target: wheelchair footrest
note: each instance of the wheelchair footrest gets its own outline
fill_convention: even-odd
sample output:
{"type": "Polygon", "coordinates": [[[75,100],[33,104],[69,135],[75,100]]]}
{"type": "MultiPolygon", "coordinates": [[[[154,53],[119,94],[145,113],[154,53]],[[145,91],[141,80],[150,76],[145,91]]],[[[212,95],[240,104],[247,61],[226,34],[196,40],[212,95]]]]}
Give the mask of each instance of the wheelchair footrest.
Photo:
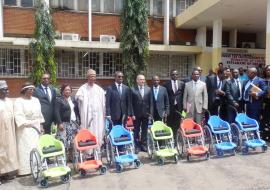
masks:
{"type": "Polygon", "coordinates": [[[228,130],[228,127],[222,126],[218,126],[220,127],[216,127],[215,126],[214,131],[217,131],[228,130]]]}

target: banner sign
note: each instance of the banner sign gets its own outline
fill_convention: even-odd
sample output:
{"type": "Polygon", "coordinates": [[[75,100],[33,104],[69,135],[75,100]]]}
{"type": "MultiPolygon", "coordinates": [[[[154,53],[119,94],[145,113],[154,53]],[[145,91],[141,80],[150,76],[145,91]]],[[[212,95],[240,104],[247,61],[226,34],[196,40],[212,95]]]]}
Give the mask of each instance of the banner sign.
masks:
{"type": "Polygon", "coordinates": [[[259,65],[265,65],[265,56],[264,54],[248,53],[239,53],[227,52],[223,52],[222,55],[222,63],[223,63],[225,67],[233,68],[237,68],[241,67],[246,68],[254,66],[256,67],[259,65]]]}

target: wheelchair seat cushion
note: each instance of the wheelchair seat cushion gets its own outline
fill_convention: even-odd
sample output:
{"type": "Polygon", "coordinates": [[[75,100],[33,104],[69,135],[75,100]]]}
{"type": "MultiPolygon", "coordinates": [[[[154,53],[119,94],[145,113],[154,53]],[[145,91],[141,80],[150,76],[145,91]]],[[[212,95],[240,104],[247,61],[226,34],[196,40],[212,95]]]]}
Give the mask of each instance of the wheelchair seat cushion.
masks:
{"type": "Polygon", "coordinates": [[[197,134],[197,133],[201,133],[201,131],[197,129],[193,129],[185,131],[186,135],[197,134]]]}
{"type": "Polygon", "coordinates": [[[84,142],[83,141],[79,141],[78,143],[79,147],[84,147],[89,146],[96,145],[96,142],[91,140],[88,140],[84,142]]]}
{"type": "Polygon", "coordinates": [[[160,131],[155,131],[155,136],[158,137],[169,136],[172,134],[170,132],[163,130],[158,130],[160,131]]]}
{"type": "Polygon", "coordinates": [[[63,149],[55,147],[54,145],[49,145],[51,146],[45,147],[42,148],[42,152],[43,154],[47,154],[61,151],[63,149]]]}
{"type": "Polygon", "coordinates": [[[114,140],[116,143],[121,142],[130,141],[131,140],[128,136],[124,135],[123,135],[122,136],[114,138],[114,140]]]}
{"type": "Polygon", "coordinates": [[[243,128],[254,128],[258,126],[256,124],[252,124],[242,123],[243,128]]]}
{"type": "Polygon", "coordinates": [[[215,127],[214,130],[215,131],[229,130],[228,129],[228,127],[227,127],[220,125],[219,127],[215,127]]]}

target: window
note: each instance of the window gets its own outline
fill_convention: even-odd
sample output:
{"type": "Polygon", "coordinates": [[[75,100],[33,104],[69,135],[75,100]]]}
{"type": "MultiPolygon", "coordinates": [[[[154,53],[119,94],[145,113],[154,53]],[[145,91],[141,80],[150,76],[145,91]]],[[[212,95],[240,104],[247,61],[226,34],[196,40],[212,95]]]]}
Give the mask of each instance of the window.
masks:
{"type": "Polygon", "coordinates": [[[123,0],[115,0],[115,12],[117,13],[121,13],[123,6],[123,0]]]}
{"type": "MultiPolygon", "coordinates": [[[[88,11],[88,0],[80,0],[76,1],[78,2],[78,10],[81,11],[88,11]]],[[[92,6],[93,4],[93,0],[92,1],[92,6]]],[[[92,8],[93,10],[93,7],[92,8]]]]}
{"type": "Polygon", "coordinates": [[[123,67],[122,62],[122,54],[118,53],[103,53],[103,76],[113,76],[116,71],[122,71],[123,67]]]}
{"type": "Polygon", "coordinates": [[[21,6],[24,7],[33,7],[34,3],[33,4],[33,0],[21,0],[21,6]]]}
{"type": "Polygon", "coordinates": [[[73,51],[60,50],[56,52],[57,68],[57,76],[62,78],[66,78],[70,77],[75,78],[75,52],[73,51]]]}
{"type": "Polygon", "coordinates": [[[67,9],[70,10],[74,9],[74,0],[63,0],[63,9],[67,9]]]}
{"type": "Polygon", "coordinates": [[[21,73],[21,65],[20,54],[20,50],[18,49],[0,49],[0,73],[2,76],[5,75],[17,75],[21,73]]]}
{"type": "Polygon", "coordinates": [[[50,0],[49,3],[50,3],[50,7],[55,8],[61,7],[60,4],[60,0],[50,0]]]}
{"type": "Polygon", "coordinates": [[[79,64],[78,71],[79,77],[85,78],[87,72],[90,68],[95,70],[97,75],[100,75],[99,69],[100,67],[100,63],[99,56],[100,56],[98,52],[79,52],[79,64]]]}
{"type": "Polygon", "coordinates": [[[17,5],[17,4],[16,0],[4,0],[4,5],[17,5]]]}
{"type": "Polygon", "coordinates": [[[177,55],[161,54],[153,53],[155,54],[150,54],[147,72],[148,77],[150,78],[154,75],[159,75],[161,79],[167,79],[170,77],[169,74],[171,70],[176,69],[179,73],[180,78],[185,78],[191,74],[194,63],[194,56],[192,55],[184,56],[186,55],[177,55]]]}
{"type": "Polygon", "coordinates": [[[109,13],[113,13],[114,11],[114,0],[107,0],[105,1],[104,2],[104,12],[109,13]]]}
{"type": "MultiPolygon", "coordinates": [[[[100,0],[92,0],[92,11],[95,12],[100,12],[100,0]]],[[[89,1],[87,0],[86,0],[87,2],[89,1]]],[[[88,3],[87,4],[88,6],[88,3]]]]}
{"type": "Polygon", "coordinates": [[[164,14],[164,7],[163,0],[154,0],[153,3],[153,14],[156,16],[163,16],[164,14]]]}

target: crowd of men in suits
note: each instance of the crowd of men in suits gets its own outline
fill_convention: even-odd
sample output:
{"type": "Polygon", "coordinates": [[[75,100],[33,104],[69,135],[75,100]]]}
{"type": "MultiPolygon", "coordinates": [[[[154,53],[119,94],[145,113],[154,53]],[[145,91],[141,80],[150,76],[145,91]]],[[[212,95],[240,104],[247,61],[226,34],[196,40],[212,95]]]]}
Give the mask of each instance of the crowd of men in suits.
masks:
{"type": "Polygon", "coordinates": [[[202,76],[202,69],[199,67],[194,68],[191,77],[184,80],[179,80],[178,70],[172,70],[170,73],[171,80],[166,81],[161,87],[159,75],[152,76],[152,87],[146,86],[145,76],[140,74],[137,78],[135,87],[129,89],[123,82],[124,76],[122,72],[116,72],[115,77],[115,81],[111,86],[107,88],[106,95],[106,116],[111,119],[116,124],[121,124],[123,115],[132,117],[135,125],[134,133],[135,139],[135,143],[137,150],[146,151],[147,128],[149,117],[153,116],[154,120],[161,120],[166,121],[168,126],[171,126],[175,135],[179,127],[181,114],[183,110],[187,112],[189,117],[193,118],[196,123],[201,123],[207,109],[211,115],[218,115],[223,119],[229,122],[233,122],[237,113],[245,111],[248,116],[260,122],[261,116],[263,98],[266,93],[264,79],[257,76],[258,70],[254,67],[247,69],[247,74],[244,73],[242,68],[231,70],[223,67],[222,62],[216,73],[206,76],[202,76]],[[254,85],[257,90],[254,92],[254,85]]]}

